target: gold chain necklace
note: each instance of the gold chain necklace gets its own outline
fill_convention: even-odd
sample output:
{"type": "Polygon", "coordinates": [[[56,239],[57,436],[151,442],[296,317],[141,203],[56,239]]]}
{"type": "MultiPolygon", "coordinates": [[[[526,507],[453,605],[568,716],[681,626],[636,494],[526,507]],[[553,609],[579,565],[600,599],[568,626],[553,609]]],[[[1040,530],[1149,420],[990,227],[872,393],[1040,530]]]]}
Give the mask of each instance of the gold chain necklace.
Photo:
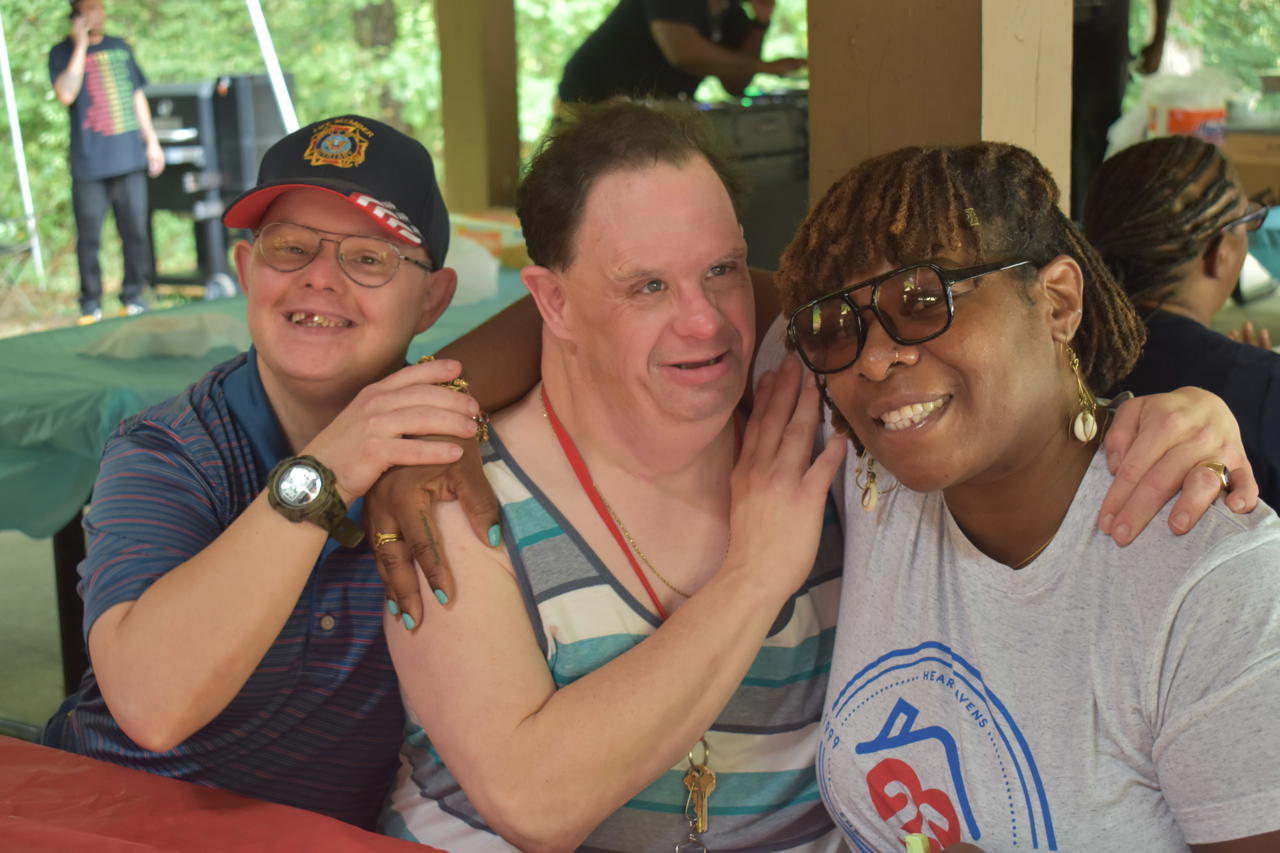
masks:
{"type": "MultiPolygon", "coordinates": [[[[644,564],[657,579],[672,591],[686,599],[691,597],[690,593],[686,592],[673,584],[656,568],[640,548],[616,512],[598,489],[596,491],[609,514],[628,544],[644,564]]],[[[544,419],[549,419],[545,401],[540,395],[544,419]]]]}
{"type": "Polygon", "coordinates": [[[614,522],[622,533],[627,542],[644,564],[657,579],[673,592],[685,598],[690,598],[691,594],[677,587],[662,574],[652,563],[643,552],[608,501],[601,493],[600,498],[614,522]]]}
{"type": "Polygon", "coordinates": [[[1056,531],[1047,541],[1037,548],[1028,556],[1015,565],[1010,566],[1011,569],[1016,570],[1023,568],[1029,564],[1044,551],[1056,535],[1056,531]]]}

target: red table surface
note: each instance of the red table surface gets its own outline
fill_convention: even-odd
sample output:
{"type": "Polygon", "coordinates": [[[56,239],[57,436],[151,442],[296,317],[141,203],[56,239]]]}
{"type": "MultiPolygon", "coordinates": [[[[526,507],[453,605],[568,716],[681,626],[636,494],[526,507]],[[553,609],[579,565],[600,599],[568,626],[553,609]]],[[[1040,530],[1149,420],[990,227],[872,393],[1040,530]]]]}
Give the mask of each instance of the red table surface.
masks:
{"type": "Polygon", "coordinates": [[[352,851],[429,853],[436,849],[378,835],[323,815],[135,770],[6,737],[0,737],[0,851],[93,851],[97,853],[144,853],[148,851],[319,851],[341,853],[352,851]]]}

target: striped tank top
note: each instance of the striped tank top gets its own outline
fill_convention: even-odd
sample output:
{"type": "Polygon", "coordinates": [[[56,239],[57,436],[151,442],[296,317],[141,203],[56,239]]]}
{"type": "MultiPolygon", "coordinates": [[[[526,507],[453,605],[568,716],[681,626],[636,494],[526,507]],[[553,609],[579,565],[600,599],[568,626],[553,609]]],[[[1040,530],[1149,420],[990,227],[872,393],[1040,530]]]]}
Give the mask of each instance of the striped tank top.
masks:
{"type": "MultiPolygon", "coordinates": [[[[706,737],[717,777],[704,844],[712,851],[835,850],[840,843],[819,797],[814,768],[824,692],[829,672],[840,588],[841,530],[834,504],[829,501],[817,561],[803,587],[785,604],[742,683],[706,737]]],[[[533,628],[557,687],[567,685],[643,641],[657,629],[659,620],[619,583],[573,527],[511,457],[496,434],[483,449],[485,472],[501,504],[504,536],[533,628]]],[[[384,833],[457,852],[514,850],[486,825],[439,757],[410,710],[399,777],[381,824],[384,833]]],[[[667,771],[596,828],[579,849],[589,851],[667,851],[687,837],[685,761],[667,771]]]]}

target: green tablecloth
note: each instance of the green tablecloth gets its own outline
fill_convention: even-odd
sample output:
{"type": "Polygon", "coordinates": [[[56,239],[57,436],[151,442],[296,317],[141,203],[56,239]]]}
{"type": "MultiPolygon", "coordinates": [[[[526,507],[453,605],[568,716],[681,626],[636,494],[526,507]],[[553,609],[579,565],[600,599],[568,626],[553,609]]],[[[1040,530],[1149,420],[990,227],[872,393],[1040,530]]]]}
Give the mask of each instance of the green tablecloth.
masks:
{"type": "MultiPolygon", "coordinates": [[[[209,368],[235,355],[235,347],[219,347],[198,358],[157,358],[123,359],[84,356],[79,353],[96,340],[144,317],[222,314],[244,319],[244,298],[196,303],[135,318],[110,319],[90,326],[61,329],[0,340],[0,529],[15,529],[34,537],[48,537],[65,525],[89,497],[105,440],[121,419],[175,395],[201,377],[209,368]]],[[[433,352],[525,294],[516,271],[502,268],[496,298],[450,308],[436,325],[413,340],[410,357],[433,352]]]]}

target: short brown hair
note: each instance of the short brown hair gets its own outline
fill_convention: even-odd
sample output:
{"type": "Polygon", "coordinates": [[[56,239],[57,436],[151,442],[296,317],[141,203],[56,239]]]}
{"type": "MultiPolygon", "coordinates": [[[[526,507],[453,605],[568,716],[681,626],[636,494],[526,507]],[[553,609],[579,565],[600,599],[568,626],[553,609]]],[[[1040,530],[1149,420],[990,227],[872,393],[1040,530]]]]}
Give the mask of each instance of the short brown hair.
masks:
{"type": "Polygon", "coordinates": [[[743,185],[739,174],[714,140],[704,119],[691,107],[677,103],[647,106],[629,102],[610,102],[592,105],[573,105],[564,119],[544,138],[530,163],[517,194],[517,209],[529,256],[538,265],[564,270],[574,259],[574,241],[591,188],[600,177],[614,171],[643,168],[659,164],[683,165],[696,157],[703,157],[721,179],[737,213],[741,211],[743,185]]]}
{"type": "Polygon", "coordinates": [[[1071,345],[1079,356],[1086,382],[1096,392],[1104,392],[1129,373],[1145,341],[1145,330],[1126,297],[1098,255],[1058,207],[1059,190],[1051,175],[1031,152],[1012,145],[985,142],[962,147],[910,147],[867,160],[834,184],[804,222],[781,258],[777,280],[788,312],[823,294],[849,285],[848,276],[876,263],[904,264],[930,260],[948,252],[966,251],[976,263],[1027,258],[1040,267],[1062,254],[1077,260],[1084,276],[1083,317],[1071,345]]]}

